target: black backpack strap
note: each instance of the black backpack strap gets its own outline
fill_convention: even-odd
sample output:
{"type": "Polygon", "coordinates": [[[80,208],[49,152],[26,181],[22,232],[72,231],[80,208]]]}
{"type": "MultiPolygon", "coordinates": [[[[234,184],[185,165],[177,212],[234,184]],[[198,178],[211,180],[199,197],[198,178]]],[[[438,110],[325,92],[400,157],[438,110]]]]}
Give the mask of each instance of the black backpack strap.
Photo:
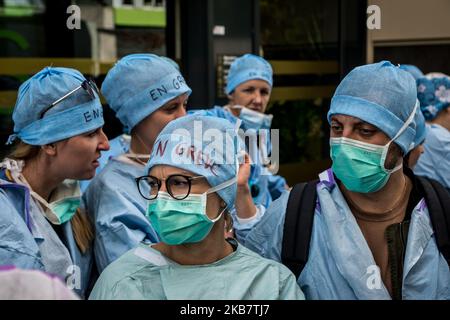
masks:
{"type": "Polygon", "coordinates": [[[296,278],[298,278],[308,259],[309,253],[309,248],[312,230],[317,197],[317,193],[316,188],[318,180],[305,183],[300,183],[294,186],[290,193],[287,205],[284,227],[284,231],[282,244],[281,261],[286,266],[295,274],[296,278]]]}
{"type": "Polygon", "coordinates": [[[450,267],[450,195],[446,189],[438,182],[428,178],[422,177],[417,177],[422,189],[429,212],[430,218],[432,224],[437,245],[439,250],[446,260],[450,267]]]}

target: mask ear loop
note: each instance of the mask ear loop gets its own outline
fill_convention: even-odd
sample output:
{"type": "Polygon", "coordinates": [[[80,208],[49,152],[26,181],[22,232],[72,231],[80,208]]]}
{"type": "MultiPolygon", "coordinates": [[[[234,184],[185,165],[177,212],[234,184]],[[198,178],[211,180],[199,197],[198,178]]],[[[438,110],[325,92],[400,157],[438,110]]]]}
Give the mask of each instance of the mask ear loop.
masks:
{"type": "MultiPolygon", "coordinates": [[[[204,193],[203,194],[204,199],[206,205],[206,199],[207,195],[218,191],[226,188],[230,186],[235,183],[236,183],[237,179],[237,177],[233,177],[233,178],[226,181],[212,188],[211,188],[204,193]]],[[[210,219],[208,216],[208,219],[214,223],[218,221],[221,217],[225,211],[228,207],[228,204],[220,213],[215,219],[210,219]]]]}
{"type": "Polygon", "coordinates": [[[416,111],[419,105],[419,101],[416,98],[416,102],[412,112],[407,119],[404,124],[393,138],[384,146],[382,155],[381,160],[381,166],[385,172],[390,173],[392,173],[399,170],[403,166],[403,162],[394,168],[389,170],[385,168],[385,162],[387,155],[387,153],[392,142],[393,142],[407,129],[410,124],[414,119],[416,111]]]}
{"type": "Polygon", "coordinates": [[[220,219],[227,208],[229,206],[227,206],[224,208],[223,209],[217,217],[213,219],[208,218],[210,221],[214,223],[218,221],[219,219],[220,221],[220,219]]]}

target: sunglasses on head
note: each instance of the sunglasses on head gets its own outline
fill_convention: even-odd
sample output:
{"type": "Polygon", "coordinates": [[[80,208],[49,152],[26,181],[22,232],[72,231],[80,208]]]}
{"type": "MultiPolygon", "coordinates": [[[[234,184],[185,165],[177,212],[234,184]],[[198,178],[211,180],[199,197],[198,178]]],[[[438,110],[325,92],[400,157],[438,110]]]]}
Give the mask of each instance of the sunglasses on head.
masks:
{"type": "Polygon", "coordinates": [[[46,112],[47,112],[53,107],[59,103],[66,99],[72,95],[80,89],[82,89],[86,91],[91,98],[91,99],[95,99],[96,98],[96,94],[98,95],[99,94],[99,90],[95,82],[89,79],[90,80],[84,80],[80,85],[69,92],[62,97],[58,99],[48,106],[41,114],[40,118],[41,120],[44,116],[46,112]]]}

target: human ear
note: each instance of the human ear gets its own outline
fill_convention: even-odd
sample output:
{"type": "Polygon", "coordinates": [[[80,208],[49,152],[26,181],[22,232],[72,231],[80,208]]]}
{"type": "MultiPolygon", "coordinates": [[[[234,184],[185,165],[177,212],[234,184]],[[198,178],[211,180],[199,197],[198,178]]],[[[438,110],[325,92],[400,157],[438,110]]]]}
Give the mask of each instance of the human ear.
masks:
{"type": "Polygon", "coordinates": [[[49,155],[50,156],[55,156],[57,153],[56,149],[56,145],[54,143],[50,143],[52,144],[49,144],[41,146],[41,148],[45,154],[49,155]]]}

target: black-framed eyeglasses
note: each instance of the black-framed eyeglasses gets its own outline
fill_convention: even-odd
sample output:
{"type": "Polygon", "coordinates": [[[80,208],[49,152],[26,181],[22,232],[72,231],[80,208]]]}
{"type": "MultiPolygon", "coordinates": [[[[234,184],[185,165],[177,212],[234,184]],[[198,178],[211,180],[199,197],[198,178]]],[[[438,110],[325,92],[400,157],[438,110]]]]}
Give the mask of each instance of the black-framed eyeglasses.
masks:
{"type": "Polygon", "coordinates": [[[80,85],[69,92],[62,97],[58,99],[48,106],[41,114],[40,119],[42,119],[47,111],[48,111],[53,107],[56,105],[69,97],[80,89],[84,89],[92,99],[96,99],[96,94],[98,95],[99,94],[99,90],[97,86],[93,80],[89,79],[90,80],[84,80],[80,85]]]}
{"type": "Polygon", "coordinates": [[[143,198],[149,200],[153,200],[157,198],[160,189],[162,185],[162,181],[165,181],[167,191],[174,199],[178,200],[182,200],[186,198],[190,194],[192,183],[192,181],[200,178],[204,178],[204,176],[188,176],[179,174],[169,175],[166,179],[162,180],[150,175],[135,178],[139,192],[143,198]]]}

